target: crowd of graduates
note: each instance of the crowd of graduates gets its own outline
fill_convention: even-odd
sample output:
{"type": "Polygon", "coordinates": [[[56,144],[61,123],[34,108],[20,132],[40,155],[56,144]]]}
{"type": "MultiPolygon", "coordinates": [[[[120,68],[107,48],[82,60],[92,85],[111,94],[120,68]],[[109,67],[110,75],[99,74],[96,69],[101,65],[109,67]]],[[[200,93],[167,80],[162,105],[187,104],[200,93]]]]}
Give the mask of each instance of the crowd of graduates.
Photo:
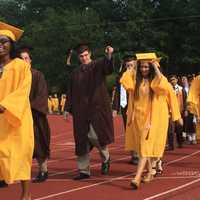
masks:
{"type": "MultiPolygon", "coordinates": [[[[174,74],[172,74],[167,77],[172,86],[177,97],[178,102],[180,110],[183,120],[183,126],[179,127],[175,130],[175,124],[169,123],[168,134],[168,139],[167,150],[174,150],[174,144],[175,146],[174,137],[175,135],[177,138],[176,144],[180,147],[184,144],[195,144],[197,143],[197,139],[200,139],[200,135],[199,124],[194,114],[191,113],[187,104],[187,99],[192,81],[195,79],[196,75],[195,74],[181,75],[181,76],[174,74]]],[[[117,113],[121,113],[124,118],[124,123],[126,127],[126,120],[127,104],[128,104],[126,100],[125,101],[125,105],[123,105],[124,97],[120,99],[120,92],[123,89],[119,87],[119,78],[118,76],[116,84],[113,89],[112,98],[112,103],[113,115],[114,117],[117,113]],[[125,112],[124,110],[125,107],[125,112]]],[[[125,63],[128,57],[127,58],[127,55],[124,59],[125,63]]]]}
{"type": "Polygon", "coordinates": [[[49,95],[48,98],[48,113],[51,114],[63,114],[64,112],[65,105],[67,97],[66,98],[66,94],[62,94],[60,97],[60,99],[57,94],[52,94],[54,95],[49,95]]]}
{"type": "Polygon", "coordinates": [[[113,117],[120,113],[123,119],[125,134],[125,150],[130,152],[131,164],[137,164],[137,171],[130,183],[132,190],[138,189],[140,184],[152,181],[155,175],[163,172],[162,162],[165,150],[173,151],[176,147],[181,148],[187,143],[192,145],[196,144],[199,137],[200,109],[200,76],[186,75],[179,77],[173,74],[167,77],[162,72],[159,59],[155,53],[141,53],[126,56],[123,60],[123,64],[116,83],[112,98],[108,94],[105,78],[114,72],[114,65],[113,56],[114,48],[110,46],[105,46],[105,57],[94,60],[90,57],[92,53],[88,44],[79,44],[76,49],[76,54],[81,64],[70,75],[70,82],[67,94],[62,94],[59,99],[57,94],[49,95],[46,82],[42,73],[31,66],[31,56],[28,49],[22,48],[14,55],[14,44],[21,36],[24,31],[0,21],[0,140],[0,186],[5,186],[16,181],[21,181],[22,191],[20,200],[32,200],[29,188],[29,182],[31,174],[32,157],[38,161],[38,174],[32,182],[44,182],[48,177],[48,171],[47,162],[50,157],[50,130],[46,114],[64,114],[65,118],[71,114],[73,118],[75,152],[77,159],[78,173],[73,179],[77,181],[90,178],[90,153],[94,146],[100,152],[101,164],[101,172],[104,176],[109,173],[111,160],[108,145],[114,142],[114,136],[113,117]],[[147,173],[143,174],[146,168],[147,173]]]}
{"type": "Polygon", "coordinates": [[[199,98],[197,89],[193,97],[194,91],[190,92],[191,84],[195,78],[195,75],[179,76],[172,74],[165,78],[161,72],[159,62],[155,62],[159,60],[154,53],[145,53],[143,54],[136,54],[136,59],[131,56],[124,57],[124,70],[119,75],[115,89],[114,89],[112,98],[113,102],[114,116],[119,110],[122,114],[126,131],[125,138],[125,149],[131,152],[131,158],[130,163],[134,164],[138,164],[136,175],[131,182],[131,186],[135,189],[139,187],[141,182],[150,182],[156,174],[163,172],[162,162],[162,158],[165,150],[173,151],[176,147],[181,148],[186,144],[196,144],[197,140],[196,133],[199,133],[199,121],[197,118],[198,114],[198,106],[192,103],[195,98],[195,101],[199,103],[199,98]],[[148,67],[152,62],[154,65],[154,70],[157,74],[152,78],[148,67]],[[145,167],[147,167],[148,174],[143,178],[143,172],[145,167]]]}

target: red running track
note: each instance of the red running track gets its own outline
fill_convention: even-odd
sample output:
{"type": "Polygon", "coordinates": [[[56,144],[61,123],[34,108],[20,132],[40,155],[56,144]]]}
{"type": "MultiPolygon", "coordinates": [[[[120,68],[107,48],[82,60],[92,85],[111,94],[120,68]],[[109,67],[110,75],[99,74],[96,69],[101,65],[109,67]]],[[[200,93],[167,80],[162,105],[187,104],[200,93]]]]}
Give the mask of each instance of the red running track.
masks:
{"type": "MultiPolygon", "coordinates": [[[[100,157],[95,149],[91,152],[91,178],[84,181],[76,181],[72,180],[73,176],[77,174],[76,161],[74,154],[74,143],[73,136],[72,119],[65,120],[60,116],[49,115],[49,120],[52,132],[51,151],[52,151],[48,166],[49,166],[49,179],[44,183],[31,183],[32,199],[35,200],[76,200],[80,199],[95,200],[131,200],[133,199],[140,200],[163,199],[168,200],[200,200],[200,144],[194,145],[185,145],[184,148],[178,149],[170,152],[166,152],[164,158],[164,172],[162,176],[157,177],[150,183],[142,184],[140,188],[136,191],[133,191],[129,185],[131,179],[136,171],[136,166],[128,164],[130,158],[129,153],[124,151],[124,134],[122,126],[122,121],[120,117],[116,117],[114,121],[115,125],[115,143],[109,146],[112,161],[110,174],[106,176],[102,176],[100,173],[101,162],[100,164],[100,157]]],[[[19,183],[11,185],[8,188],[0,189],[0,200],[18,200],[20,195],[20,190],[19,183]]],[[[35,176],[37,172],[37,164],[33,160],[33,176],[35,176]]]]}

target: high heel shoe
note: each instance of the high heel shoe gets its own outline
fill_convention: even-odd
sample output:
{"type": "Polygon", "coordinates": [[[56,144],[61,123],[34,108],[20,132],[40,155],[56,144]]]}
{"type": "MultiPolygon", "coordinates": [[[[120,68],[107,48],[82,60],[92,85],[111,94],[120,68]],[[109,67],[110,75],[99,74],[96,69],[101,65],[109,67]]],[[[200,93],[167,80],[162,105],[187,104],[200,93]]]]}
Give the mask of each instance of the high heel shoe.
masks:
{"type": "Polygon", "coordinates": [[[157,172],[157,168],[156,167],[152,167],[151,175],[152,174],[154,176],[156,176],[157,172]]]}
{"type": "Polygon", "coordinates": [[[149,172],[146,176],[144,176],[142,181],[145,183],[148,183],[154,179],[154,175],[151,173],[153,172],[149,172]]]}
{"type": "Polygon", "coordinates": [[[151,175],[152,174],[154,176],[156,176],[157,172],[157,161],[155,159],[152,163],[151,175]]]}
{"type": "Polygon", "coordinates": [[[134,179],[132,180],[131,181],[130,186],[131,186],[133,190],[137,190],[138,189],[140,185],[140,181],[138,182],[134,179]]]}
{"type": "Polygon", "coordinates": [[[160,161],[157,161],[157,171],[156,169],[157,173],[157,174],[161,175],[163,173],[163,169],[162,164],[163,166],[162,160],[158,160],[160,161]]]}

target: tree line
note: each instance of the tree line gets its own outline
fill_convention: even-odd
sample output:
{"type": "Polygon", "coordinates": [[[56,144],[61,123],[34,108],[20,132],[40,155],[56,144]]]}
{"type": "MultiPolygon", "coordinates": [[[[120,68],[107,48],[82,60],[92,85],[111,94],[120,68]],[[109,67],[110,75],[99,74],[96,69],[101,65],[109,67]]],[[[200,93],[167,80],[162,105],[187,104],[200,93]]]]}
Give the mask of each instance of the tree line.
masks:
{"type": "MultiPolygon", "coordinates": [[[[162,66],[166,74],[173,73],[179,74],[192,73],[198,73],[200,60],[200,5],[198,0],[72,0],[0,0],[0,20],[20,27],[24,29],[25,33],[20,41],[20,45],[27,45],[32,47],[33,66],[44,72],[46,78],[51,89],[63,93],[66,89],[70,74],[71,69],[66,66],[66,56],[68,49],[74,48],[79,42],[88,42],[93,52],[93,57],[102,56],[105,45],[112,45],[115,49],[115,75],[119,71],[121,59],[127,54],[134,54],[138,52],[156,52],[158,56],[162,57],[162,66]]],[[[114,75],[109,78],[108,82],[110,86],[114,83],[114,75]]],[[[73,54],[71,63],[77,64],[77,60],[75,54],[73,54]]]]}

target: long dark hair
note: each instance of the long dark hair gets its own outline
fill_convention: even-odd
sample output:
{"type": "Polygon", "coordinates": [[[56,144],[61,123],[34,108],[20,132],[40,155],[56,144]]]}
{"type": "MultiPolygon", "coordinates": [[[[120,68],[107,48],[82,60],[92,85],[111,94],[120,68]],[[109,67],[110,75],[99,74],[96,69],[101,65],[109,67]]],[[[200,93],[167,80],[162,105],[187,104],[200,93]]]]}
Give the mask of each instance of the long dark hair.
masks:
{"type": "MultiPolygon", "coordinates": [[[[140,70],[141,65],[141,61],[138,61],[137,66],[136,78],[136,82],[134,94],[134,98],[137,99],[139,98],[139,88],[142,82],[143,78],[142,74],[140,70]]],[[[150,83],[150,85],[155,76],[155,71],[153,66],[152,63],[149,62],[149,73],[148,77],[147,77],[150,83]]],[[[150,86],[150,97],[152,100],[153,96],[153,91],[150,86]]]]}

